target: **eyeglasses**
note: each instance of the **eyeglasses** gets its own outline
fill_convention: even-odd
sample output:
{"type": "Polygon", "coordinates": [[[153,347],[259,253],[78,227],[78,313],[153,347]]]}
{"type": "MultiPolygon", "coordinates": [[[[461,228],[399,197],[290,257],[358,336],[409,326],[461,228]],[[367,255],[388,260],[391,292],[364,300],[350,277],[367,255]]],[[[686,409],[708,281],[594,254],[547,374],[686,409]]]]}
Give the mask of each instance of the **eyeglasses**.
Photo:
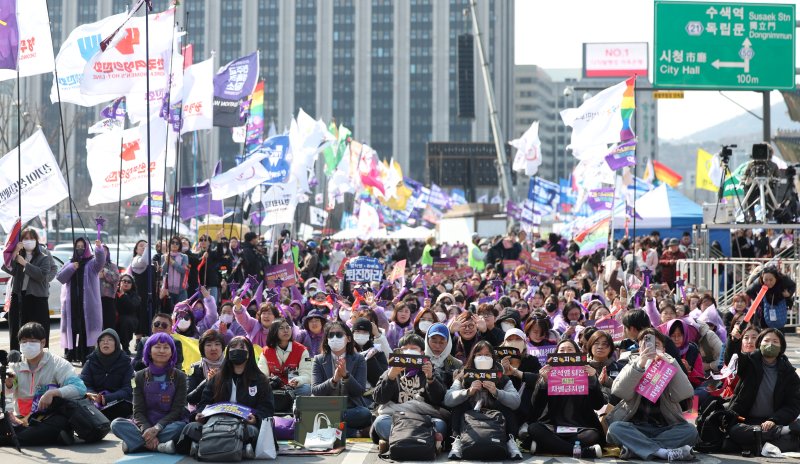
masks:
{"type": "Polygon", "coordinates": [[[482,313],[478,313],[478,315],[483,317],[486,318],[490,317],[494,317],[494,314],[490,312],[480,312],[482,313]]]}
{"type": "Polygon", "coordinates": [[[474,324],[470,324],[466,325],[462,325],[461,328],[467,330],[474,330],[476,329],[476,325],[474,324]]]}
{"type": "Polygon", "coordinates": [[[132,285],[133,283],[132,281],[128,280],[121,280],[120,283],[123,284],[132,285]]]}
{"type": "Polygon", "coordinates": [[[342,332],[332,332],[328,334],[328,339],[341,338],[342,338],[346,335],[342,332]]]}
{"type": "Polygon", "coordinates": [[[158,329],[166,329],[169,327],[169,323],[165,322],[161,322],[155,321],[157,322],[153,322],[152,327],[158,329]]]}

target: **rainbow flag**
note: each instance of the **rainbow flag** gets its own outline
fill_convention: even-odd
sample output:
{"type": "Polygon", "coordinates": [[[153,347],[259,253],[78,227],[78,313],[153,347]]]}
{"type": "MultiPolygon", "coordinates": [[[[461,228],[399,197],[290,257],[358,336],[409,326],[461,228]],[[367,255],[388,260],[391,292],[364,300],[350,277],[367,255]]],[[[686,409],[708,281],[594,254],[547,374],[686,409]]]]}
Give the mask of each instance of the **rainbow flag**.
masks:
{"type": "Polygon", "coordinates": [[[249,151],[261,143],[264,125],[264,81],[259,81],[254,90],[251,96],[250,113],[246,129],[246,144],[249,151]]]}
{"type": "Polygon", "coordinates": [[[620,108],[620,113],[622,120],[622,128],[620,132],[620,141],[626,141],[634,138],[635,134],[631,128],[631,120],[633,116],[635,107],[635,75],[625,81],[626,85],[626,89],[624,91],[622,101],[620,108]]]}
{"type": "Polygon", "coordinates": [[[610,217],[608,217],[579,232],[573,239],[580,247],[579,256],[585,256],[590,255],[599,250],[607,248],[608,244],[608,237],[610,229],[610,217]]]}
{"type": "Polygon", "coordinates": [[[676,188],[678,184],[682,181],[682,177],[677,173],[662,163],[658,161],[653,161],[652,163],[655,176],[656,179],[663,183],[667,184],[671,187],[676,188]]]}

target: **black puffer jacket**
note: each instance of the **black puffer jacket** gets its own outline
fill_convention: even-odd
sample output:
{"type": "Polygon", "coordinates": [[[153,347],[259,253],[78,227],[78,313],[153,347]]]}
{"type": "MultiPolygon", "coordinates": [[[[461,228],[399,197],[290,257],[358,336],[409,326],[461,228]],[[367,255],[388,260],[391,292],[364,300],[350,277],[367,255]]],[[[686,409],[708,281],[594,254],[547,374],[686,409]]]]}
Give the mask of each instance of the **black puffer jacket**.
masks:
{"type": "MultiPolygon", "coordinates": [[[[800,378],[786,356],[782,354],[777,360],[777,380],[773,396],[773,414],[767,418],[757,418],[773,421],[776,425],[785,426],[794,421],[800,414],[800,378]]],[[[762,354],[758,351],[739,355],[738,368],[738,375],[740,380],[735,389],[733,398],[727,408],[750,420],[749,414],[752,407],[755,403],[764,372],[762,354]]]]}

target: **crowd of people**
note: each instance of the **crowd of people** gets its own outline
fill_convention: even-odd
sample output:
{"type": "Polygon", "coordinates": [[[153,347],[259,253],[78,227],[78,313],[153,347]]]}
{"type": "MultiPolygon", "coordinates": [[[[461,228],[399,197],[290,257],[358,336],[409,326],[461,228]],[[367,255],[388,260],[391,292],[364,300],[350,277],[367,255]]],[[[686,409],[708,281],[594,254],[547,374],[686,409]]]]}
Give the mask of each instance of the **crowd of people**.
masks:
{"type": "Polygon", "coordinates": [[[58,270],[32,230],[25,229],[9,272],[13,279],[9,316],[13,349],[21,352],[21,361],[11,363],[5,386],[14,406],[14,427],[22,444],[69,445],[73,440],[67,412],[46,413],[57,402],[87,397],[106,415],[126,454],[145,450],[196,455],[208,418],[201,414],[208,405],[231,401],[252,411],[242,419],[244,456],[254,457],[261,423],[271,417],[291,415],[296,398],[306,396],[346,397],[342,418],[348,437],[370,437],[387,452],[398,412],[427,416],[438,450],[453,459],[472,459],[483,430],[500,430],[506,457],[519,459],[524,452],[598,458],[610,447],[618,447],[621,458],[691,460],[695,451],[760,453],[765,445],[792,452],[800,447],[800,379],[785,354],[784,315],[794,304],[795,282],[774,268],[763,267],[729,307],[719,307],[713,296],[676,275],[676,263],[690,254],[691,237],[663,240],[657,235],[620,240],[610,251],[582,257],[576,244],[554,234],[542,238],[517,231],[490,239],[473,236],[470,244],[394,241],[297,241],[285,230],[273,250],[264,247],[254,232],[241,238],[203,235],[194,245],[181,236],[156,244],[154,257],[145,241],[137,242],[130,267],[119,272],[103,243],[76,239],[73,259],[58,270]],[[50,279],[62,282],[62,358],[50,347],[46,303],[50,279]],[[578,394],[559,394],[551,387],[560,377],[560,357],[574,358],[586,385],[578,394]],[[367,281],[348,280],[348,265],[358,257],[377,258],[384,268],[384,279],[367,281]],[[290,263],[295,270],[294,285],[266,279],[269,266],[290,263]],[[423,360],[416,366],[391,361],[398,354],[423,360]],[[734,417],[715,427],[702,427],[721,417],[734,417]],[[662,378],[658,387],[646,388],[654,376],[662,378]],[[753,315],[747,312],[755,298],[760,302],[753,315]],[[70,361],[83,364],[79,376],[70,361]],[[439,267],[443,259],[457,265],[439,267]],[[783,310],[783,323],[773,315],[783,310]]]}

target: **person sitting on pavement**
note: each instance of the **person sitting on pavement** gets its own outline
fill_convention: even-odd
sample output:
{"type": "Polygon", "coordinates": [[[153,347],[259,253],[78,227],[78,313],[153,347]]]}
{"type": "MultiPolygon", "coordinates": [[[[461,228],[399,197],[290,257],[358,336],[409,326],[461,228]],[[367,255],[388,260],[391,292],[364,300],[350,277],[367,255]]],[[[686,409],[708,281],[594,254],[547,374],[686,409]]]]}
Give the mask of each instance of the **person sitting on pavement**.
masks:
{"type": "Polygon", "coordinates": [[[380,333],[376,325],[368,319],[364,317],[359,317],[353,324],[352,328],[355,347],[365,358],[367,367],[367,387],[372,388],[376,386],[381,376],[388,368],[388,363],[386,355],[380,348],[374,345],[373,333],[380,333]]]}
{"type": "Polygon", "coordinates": [[[254,318],[242,308],[242,301],[240,297],[236,297],[233,301],[234,307],[234,317],[239,324],[245,331],[248,337],[253,344],[261,347],[266,346],[269,329],[273,322],[281,316],[279,311],[273,303],[269,302],[263,302],[258,308],[254,318]]]}
{"type": "Polygon", "coordinates": [[[201,400],[206,381],[214,376],[222,366],[224,361],[223,355],[227,344],[223,335],[216,330],[210,329],[203,333],[199,340],[199,350],[201,357],[200,361],[191,364],[187,381],[188,394],[187,401],[189,405],[197,405],[201,400]]]}
{"type": "Polygon", "coordinates": [[[94,352],[89,355],[81,371],[81,378],[87,388],[87,395],[110,421],[119,417],[129,418],[132,413],[133,390],[131,384],[134,374],[129,357],[123,352],[118,335],[114,330],[109,328],[103,331],[98,339],[94,352]]]}
{"type": "Polygon", "coordinates": [[[692,447],[698,439],[698,432],[694,425],[686,421],[682,414],[681,401],[692,398],[694,390],[687,376],[681,368],[679,361],[664,351],[666,336],[652,328],[646,328],[637,334],[636,341],[641,348],[637,354],[633,354],[614,382],[612,388],[612,394],[622,400],[607,417],[609,425],[607,439],[609,443],[619,445],[621,449],[620,458],[625,459],[639,458],[645,460],[651,460],[655,458],[666,460],[693,460],[692,447]],[[650,365],[660,359],[674,367],[676,372],[654,404],[636,391],[637,387],[650,365]],[[652,336],[654,341],[653,347],[642,343],[647,336],[652,336]]]}
{"type": "MultiPolygon", "coordinates": [[[[36,322],[28,322],[21,327],[17,333],[23,361],[9,363],[4,387],[6,395],[13,396],[15,413],[8,416],[21,446],[68,445],[74,443],[74,437],[69,428],[69,417],[61,413],[56,406],[58,399],[77,400],[86,394],[86,387],[69,362],[44,350],[46,342],[46,332],[43,326],[36,322]],[[23,416],[21,421],[16,415],[23,416]]],[[[11,445],[9,440],[2,445],[11,445]]]]}
{"type": "Polygon", "coordinates": [[[211,328],[219,332],[223,337],[226,344],[235,336],[245,336],[247,335],[245,331],[234,318],[233,303],[229,301],[221,303],[220,310],[219,319],[215,322],[211,328]]]}
{"type": "Polygon", "coordinates": [[[122,452],[128,454],[147,450],[170,454],[175,454],[174,440],[178,438],[185,424],[182,418],[186,407],[187,387],[186,376],[177,366],[177,352],[173,338],[164,332],[151,335],[145,344],[143,352],[143,361],[146,368],[136,372],[133,402],[133,419],[116,418],[111,424],[112,433],[122,440],[122,452]]]}
{"type": "MultiPolygon", "coordinates": [[[[170,315],[165,313],[157,313],[152,320],[152,334],[163,333],[171,336],[172,330],[172,319],[170,315]]],[[[131,362],[135,371],[138,372],[146,367],[143,360],[144,349],[148,337],[142,337],[136,345],[136,353],[131,362]]],[[[177,359],[177,366],[183,366],[183,356],[182,345],[180,341],[174,339],[174,343],[177,359]]]]}
{"type": "Polygon", "coordinates": [[[270,327],[266,344],[263,348],[262,354],[257,363],[258,367],[270,380],[271,386],[291,391],[294,396],[309,396],[311,392],[310,382],[311,378],[311,359],[305,346],[293,340],[291,323],[283,318],[277,318],[270,327]]]}

